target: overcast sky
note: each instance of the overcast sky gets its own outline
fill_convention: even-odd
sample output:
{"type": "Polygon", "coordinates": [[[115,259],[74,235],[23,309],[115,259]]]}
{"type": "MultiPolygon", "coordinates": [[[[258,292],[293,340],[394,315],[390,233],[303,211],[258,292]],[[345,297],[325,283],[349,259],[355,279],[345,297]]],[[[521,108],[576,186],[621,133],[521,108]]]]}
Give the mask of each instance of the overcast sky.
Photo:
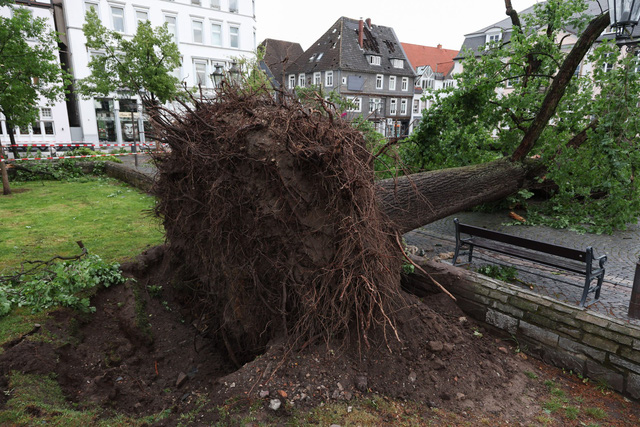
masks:
{"type": "MultiPolygon", "coordinates": [[[[306,0],[256,0],[257,42],[261,43],[265,38],[269,38],[300,43],[305,50],[324,34],[326,30],[342,16],[354,19],[371,18],[372,23],[393,28],[401,42],[430,46],[442,44],[444,48],[458,50],[461,46],[465,35],[506,18],[504,0],[324,0],[314,2],[306,0]]],[[[513,7],[520,11],[538,2],[538,0],[512,0],[513,7]]]]}

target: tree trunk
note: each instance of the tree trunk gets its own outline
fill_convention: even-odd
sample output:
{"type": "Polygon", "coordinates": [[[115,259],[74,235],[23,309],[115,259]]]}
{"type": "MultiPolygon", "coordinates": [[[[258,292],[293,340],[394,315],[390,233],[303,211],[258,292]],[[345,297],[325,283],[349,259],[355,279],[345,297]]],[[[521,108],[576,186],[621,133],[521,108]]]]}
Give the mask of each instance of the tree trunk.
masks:
{"type": "Polygon", "coordinates": [[[15,127],[12,122],[8,119],[6,121],[6,125],[9,136],[10,142],[11,150],[14,155],[14,159],[19,159],[20,157],[17,147],[15,139],[15,127]]]}
{"type": "Polygon", "coordinates": [[[377,182],[377,194],[382,209],[393,222],[400,233],[404,233],[478,204],[499,200],[516,192],[529,184],[529,178],[541,168],[537,162],[512,162],[506,158],[487,163],[464,167],[438,170],[415,174],[394,179],[388,179],[377,182]]]}
{"type": "Polygon", "coordinates": [[[11,194],[11,190],[10,188],[7,169],[6,164],[7,163],[3,161],[1,162],[0,163],[0,171],[2,182],[3,191],[3,195],[7,195],[11,194]]]}

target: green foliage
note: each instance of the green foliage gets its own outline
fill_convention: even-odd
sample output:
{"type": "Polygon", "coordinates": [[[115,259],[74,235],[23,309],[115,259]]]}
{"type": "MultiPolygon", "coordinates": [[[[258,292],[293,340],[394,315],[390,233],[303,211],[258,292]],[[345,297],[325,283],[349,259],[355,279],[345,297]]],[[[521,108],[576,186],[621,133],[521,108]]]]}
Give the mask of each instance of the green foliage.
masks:
{"type": "MultiPolygon", "coordinates": [[[[15,126],[26,126],[39,119],[39,102],[43,101],[50,105],[64,98],[65,88],[70,81],[70,76],[62,70],[58,61],[58,38],[55,32],[51,31],[43,18],[34,18],[30,10],[24,7],[10,6],[12,10],[11,17],[0,16],[0,89],[0,111],[7,119],[7,128],[11,129],[15,126]]],[[[0,7],[14,2],[2,1],[0,7]]]]}
{"type": "Polygon", "coordinates": [[[56,263],[46,270],[27,280],[14,281],[4,285],[0,285],[0,317],[8,314],[13,306],[24,307],[29,307],[35,312],[58,306],[69,307],[85,312],[90,312],[95,310],[90,304],[86,291],[95,289],[99,285],[108,286],[124,283],[124,279],[117,263],[106,263],[98,255],[91,255],[76,261],[56,263]]]}
{"type": "Polygon", "coordinates": [[[487,264],[479,267],[477,271],[482,274],[499,280],[507,282],[512,281],[517,278],[517,271],[514,267],[510,267],[498,265],[493,265],[487,264]]]}
{"type": "MultiPolygon", "coordinates": [[[[435,106],[424,111],[422,123],[408,141],[411,149],[403,151],[404,161],[424,170],[463,166],[486,162],[511,154],[519,144],[539,110],[553,79],[572,46],[561,46],[562,28],[573,27],[581,31],[592,17],[585,14],[586,4],[585,0],[551,1],[535,4],[533,14],[520,16],[524,27],[514,30],[508,43],[495,42],[476,52],[464,51],[463,72],[457,75],[457,87],[426,94],[435,106]]],[[[593,74],[572,78],[552,119],[529,155],[538,156],[547,168],[545,179],[556,184],[558,188],[544,206],[535,208],[534,219],[558,227],[582,228],[598,232],[609,232],[635,220],[640,214],[640,192],[635,175],[640,163],[637,136],[640,132],[640,109],[637,98],[640,88],[637,55],[633,52],[622,51],[612,42],[599,42],[585,61],[593,65],[593,74]],[[587,137],[583,140],[575,137],[583,134],[587,137]]]]}
{"type": "Polygon", "coordinates": [[[152,103],[159,101],[163,103],[172,100],[178,95],[179,81],[171,72],[180,66],[180,52],[166,26],[153,28],[149,22],[138,22],[136,34],[130,39],[125,37],[119,32],[110,30],[103,26],[96,12],[90,9],[87,13],[83,31],[87,39],[86,48],[102,52],[98,55],[93,55],[88,65],[92,75],[78,81],[78,89],[84,96],[105,95],[123,89],[139,95],[152,103]]]}

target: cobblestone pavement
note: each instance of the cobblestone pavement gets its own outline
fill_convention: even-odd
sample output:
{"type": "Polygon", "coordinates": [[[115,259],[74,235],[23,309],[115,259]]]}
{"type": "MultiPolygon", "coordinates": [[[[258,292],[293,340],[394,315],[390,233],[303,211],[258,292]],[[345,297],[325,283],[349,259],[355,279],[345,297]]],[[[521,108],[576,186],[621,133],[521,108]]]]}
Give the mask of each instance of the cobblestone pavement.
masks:
{"type": "MultiPolygon", "coordinates": [[[[599,301],[593,303],[593,293],[587,299],[587,308],[629,322],[640,325],[640,321],[628,317],[628,307],[637,260],[640,255],[640,222],[629,226],[628,230],[616,232],[612,235],[580,234],[576,232],[551,228],[543,226],[510,226],[504,224],[512,222],[506,212],[496,213],[462,212],[408,233],[404,236],[407,244],[414,245],[427,251],[426,256],[440,255],[450,263],[455,246],[455,236],[453,218],[458,217],[460,222],[523,237],[578,249],[585,249],[589,246],[593,247],[595,256],[607,255],[608,259],[605,265],[605,277],[599,301]]],[[[471,267],[476,268],[484,264],[496,264],[516,267],[521,286],[526,286],[541,294],[572,304],[579,304],[584,279],[579,276],[525,261],[476,248],[471,267]]],[[[460,256],[458,263],[467,261],[467,256],[460,256]]]]}
{"type": "Polygon", "coordinates": [[[140,154],[136,155],[130,155],[119,157],[122,162],[122,164],[137,171],[151,176],[155,176],[156,170],[155,166],[151,160],[148,154],[140,154]],[[136,163],[136,156],[137,158],[137,166],[136,163]]]}

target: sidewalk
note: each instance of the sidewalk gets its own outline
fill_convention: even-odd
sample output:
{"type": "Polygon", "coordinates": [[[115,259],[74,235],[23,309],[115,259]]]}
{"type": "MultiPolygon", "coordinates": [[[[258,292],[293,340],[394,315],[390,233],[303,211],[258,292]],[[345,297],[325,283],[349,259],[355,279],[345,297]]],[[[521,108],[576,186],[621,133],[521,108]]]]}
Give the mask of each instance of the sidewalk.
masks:
{"type": "MultiPolygon", "coordinates": [[[[453,252],[455,247],[455,236],[453,218],[458,217],[461,222],[523,237],[578,249],[585,249],[589,246],[593,247],[596,256],[606,254],[608,258],[605,268],[605,277],[599,301],[593,303],[593,294],[589,295],[586,305],[588,309],[632,323],[640,325],[640,320],[630,319],[627,314],[636,263],[640,254],[640,224],[630,225],[627,231],[619,231],[611,235],[580,234],[569,230],[555,229],[543,226],[506,226],[502,224],[511,221],[506,212],[496,213],[462,212],[408,233],[404,236],[407,243],[429,251],[427,257],[439,254],[453,252]]],[[[475,248],[472,266],[476,268],[485,264],[497,264],[515,267],[518,271],[518,278],[533,287],[533,291],[578,306],[584,281],[582,277],[514,258],[475,248]]],[[[467,260],[466,256],[460,256],[459,262],[467,260]]],[[[452,261],[445,258],[445,262],[452,261]]]]}

